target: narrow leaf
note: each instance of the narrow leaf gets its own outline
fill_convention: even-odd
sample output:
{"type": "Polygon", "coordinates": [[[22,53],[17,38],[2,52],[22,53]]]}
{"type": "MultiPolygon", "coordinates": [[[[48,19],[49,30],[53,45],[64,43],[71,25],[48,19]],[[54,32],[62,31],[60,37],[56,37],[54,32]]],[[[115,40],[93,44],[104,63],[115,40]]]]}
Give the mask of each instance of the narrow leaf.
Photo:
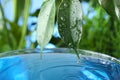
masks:
{"type": "Polygon", "coordinates": [[[55,21],[57,22],[58,13],[60,5],[61,4],[63,0],[56,0],[55,2],[56,8],[56,12],[55,21]]]}
{"type": "Polygon", "coordinates": [[[119,22],[120,20],[120,0],[114,0],[115,10],[117,18],[118,16],[119,22]]]}
{"type": "Polygon", "coordinates": [[[38,17],[38,15],[40,11],[40,9],[38,9],[33,13],[29,15],[32,16],[38,17]]]}
{"type": "Polygon", "coordinates": [[[25,0],[12,0],[13,4],[13,9],[14,13],[13,11],[14,15],[14,22],[16,22],[17,23],[19,18],[23,12],[25,4],[25,0]]]}
{"type": "Polygon", "coordinates": [[[76,50],[81,38],[82,30],[82,12],[81,5],[79,1],[80,0],[63,0],[63,1],[60,6],[59,9],[58,16],[58,20],[59,32],[62,38],[66,44],[70,47],[74,49],[79,59],[79,54],[77,52],[77,50],[76,50]]]}
{"type": "Polygon", "coordinates": [[[54,27],[55,15],[55,0],[46,0],[43,4],[41,8],[40,12],[38,16],[38,20],[37,33],[37,41],[40,45],[41,47],[41,51],[43,49],[46,44],[48,44],[48,43],[50,40],[51,39],[54,27]]]}
{"type": "Polygon", "coordinates": [[[27,23],[29,15],[30,6],[31,0],[25,0],[25,4],[24,8],[23,19],[24,21],[23,22],[21,34],[20,41],[18,47],[18,49],[23,48],[23,47],[25,43],[24,39],[26,35],[27,29],[27,23]]]}

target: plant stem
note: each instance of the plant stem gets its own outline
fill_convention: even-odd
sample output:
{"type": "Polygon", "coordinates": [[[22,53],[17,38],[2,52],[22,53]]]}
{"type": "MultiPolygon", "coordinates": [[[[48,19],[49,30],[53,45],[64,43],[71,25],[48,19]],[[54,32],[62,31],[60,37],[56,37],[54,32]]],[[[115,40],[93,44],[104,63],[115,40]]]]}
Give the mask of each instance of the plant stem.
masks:
{"type": "Polygon", "coordinates": [[[12,0],[13,2],[14,12],[13,10],[14,14],[14,22],[17,23],[16,15],[17,13],[17,0],[12,0]]]}
{"type": "Polygon", "coordinates": [[[9,41],[10,39],[9,33],[6,25],[6,19],[4,13],[4,11],[2,5],[1,0],[0,1],[0,8],[2,15],[3,20],[5,29],[7,31],[4,31],[6,36],[9,36],[7,38],[7,42],[9,45],[10,47],[12,43],[9,41]]]}
{"type": "Polygon", "coordinates": [[[24,41],[26,34],[27,28],[27,24],[29,13],[30,4],[30,0],[25,0],[25,2],[24,13],[23,18],[24,20],[22,30],[20,41],[20,42],[18,46],[18,50],[19,49],[23,48],[24,41]]]}

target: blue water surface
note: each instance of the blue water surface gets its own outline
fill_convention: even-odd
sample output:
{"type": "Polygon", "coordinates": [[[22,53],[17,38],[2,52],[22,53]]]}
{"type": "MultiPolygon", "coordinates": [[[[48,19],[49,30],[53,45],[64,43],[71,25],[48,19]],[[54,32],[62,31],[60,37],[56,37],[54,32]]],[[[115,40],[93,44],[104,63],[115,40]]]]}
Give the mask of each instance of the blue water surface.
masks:
{"type": "Polygon", "coordinates": [[[111,61],[98,58],[86,57],[83,56],[78,62],[78,60],[75,54],[63,54],[58,53],[54,54],[50,53],[52,54],[43,54],[42,58],[41,59],[40,54],[26,54],[17,56],[13,56],[0,58],[0,80],[120,80],[120,65],[116,63],[111,61]]]}
{"type": "Polygon", "coordinates": [[[25,64],[24,66],[22,59],[21,61],[21,57],[13,56],[12,57],[8,57],[0,58],[0,80],[28,80],[27,72],[25,68],[25,64]]]}

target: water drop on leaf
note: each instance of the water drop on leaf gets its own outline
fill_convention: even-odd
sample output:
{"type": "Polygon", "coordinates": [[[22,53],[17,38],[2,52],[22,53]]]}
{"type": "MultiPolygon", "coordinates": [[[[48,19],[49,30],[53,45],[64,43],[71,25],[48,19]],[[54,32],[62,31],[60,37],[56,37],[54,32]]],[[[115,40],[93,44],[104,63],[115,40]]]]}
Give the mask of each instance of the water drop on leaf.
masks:
{"type": "Polygon", "coordinates": [[[68,6],[65,2],[64,5],[64,7],[67,7],[68,6]]]}
{"type": "Polygon", "coordinates": [[[55,15],[55,0],[47,0],[42,4],[40,13],[39,14],[38,19],[37,34],[37,41],[40,45],[41,49],[42,50],[47,43],[48,45],[48,43],[50,40],[52,36],[54,27],[55,15]]]}
{"type": "Polygon", "coordinates": [[[82,26],[82,21],[81,23],[82,19],[82,10],[81,5],[79,1],[80,0],[63,0],[63,1],[60,6],[58,13],[58,26],[59,32],[61,36],[61,37],[68,46],[69,47],[73,48],[74,49],[76,54],[77,54],[77,55],[79,59],[79,55],[77,51],[77,47],[79,43],[81,38],[82,26]]]}

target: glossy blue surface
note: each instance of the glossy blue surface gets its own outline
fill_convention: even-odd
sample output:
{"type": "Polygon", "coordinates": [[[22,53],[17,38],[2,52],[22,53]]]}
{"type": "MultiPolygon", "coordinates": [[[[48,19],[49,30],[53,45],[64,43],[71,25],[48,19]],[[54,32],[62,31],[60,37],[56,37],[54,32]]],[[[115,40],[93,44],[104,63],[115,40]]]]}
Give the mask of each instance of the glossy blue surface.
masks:
{"type": "Polygon", "coordinates": [[[22,59],[20,57],[12,56],[14,57],[9,57],[1,58],[0,61],[0,80],[28,80],[27,72],[25,68],[25,64],[24,66],[22,59]]]}
{"type": "Polygon", "coordinates": [[[30,51],[30,50],[21,51],[7,52],[10,53],[14,56],[11,56],[0,58],[0,80],[120,80],[120,61],[114,58],[104,55],[97,53],[97,54],[93,52],[87,51],[82,51],[80,50],[81,55],[82,53],[80,60],[78,60],[76,55],[75,54],[71,54],[69,53],[69,49],[48,49],[43,52],[43,55],[41,59],[39,50],[34,50],[30,51]],[[21,55],[13,55],[17,53],[21,53],[21,55]],[[24,53],[26,54],[23,54],[24,53]]]}

